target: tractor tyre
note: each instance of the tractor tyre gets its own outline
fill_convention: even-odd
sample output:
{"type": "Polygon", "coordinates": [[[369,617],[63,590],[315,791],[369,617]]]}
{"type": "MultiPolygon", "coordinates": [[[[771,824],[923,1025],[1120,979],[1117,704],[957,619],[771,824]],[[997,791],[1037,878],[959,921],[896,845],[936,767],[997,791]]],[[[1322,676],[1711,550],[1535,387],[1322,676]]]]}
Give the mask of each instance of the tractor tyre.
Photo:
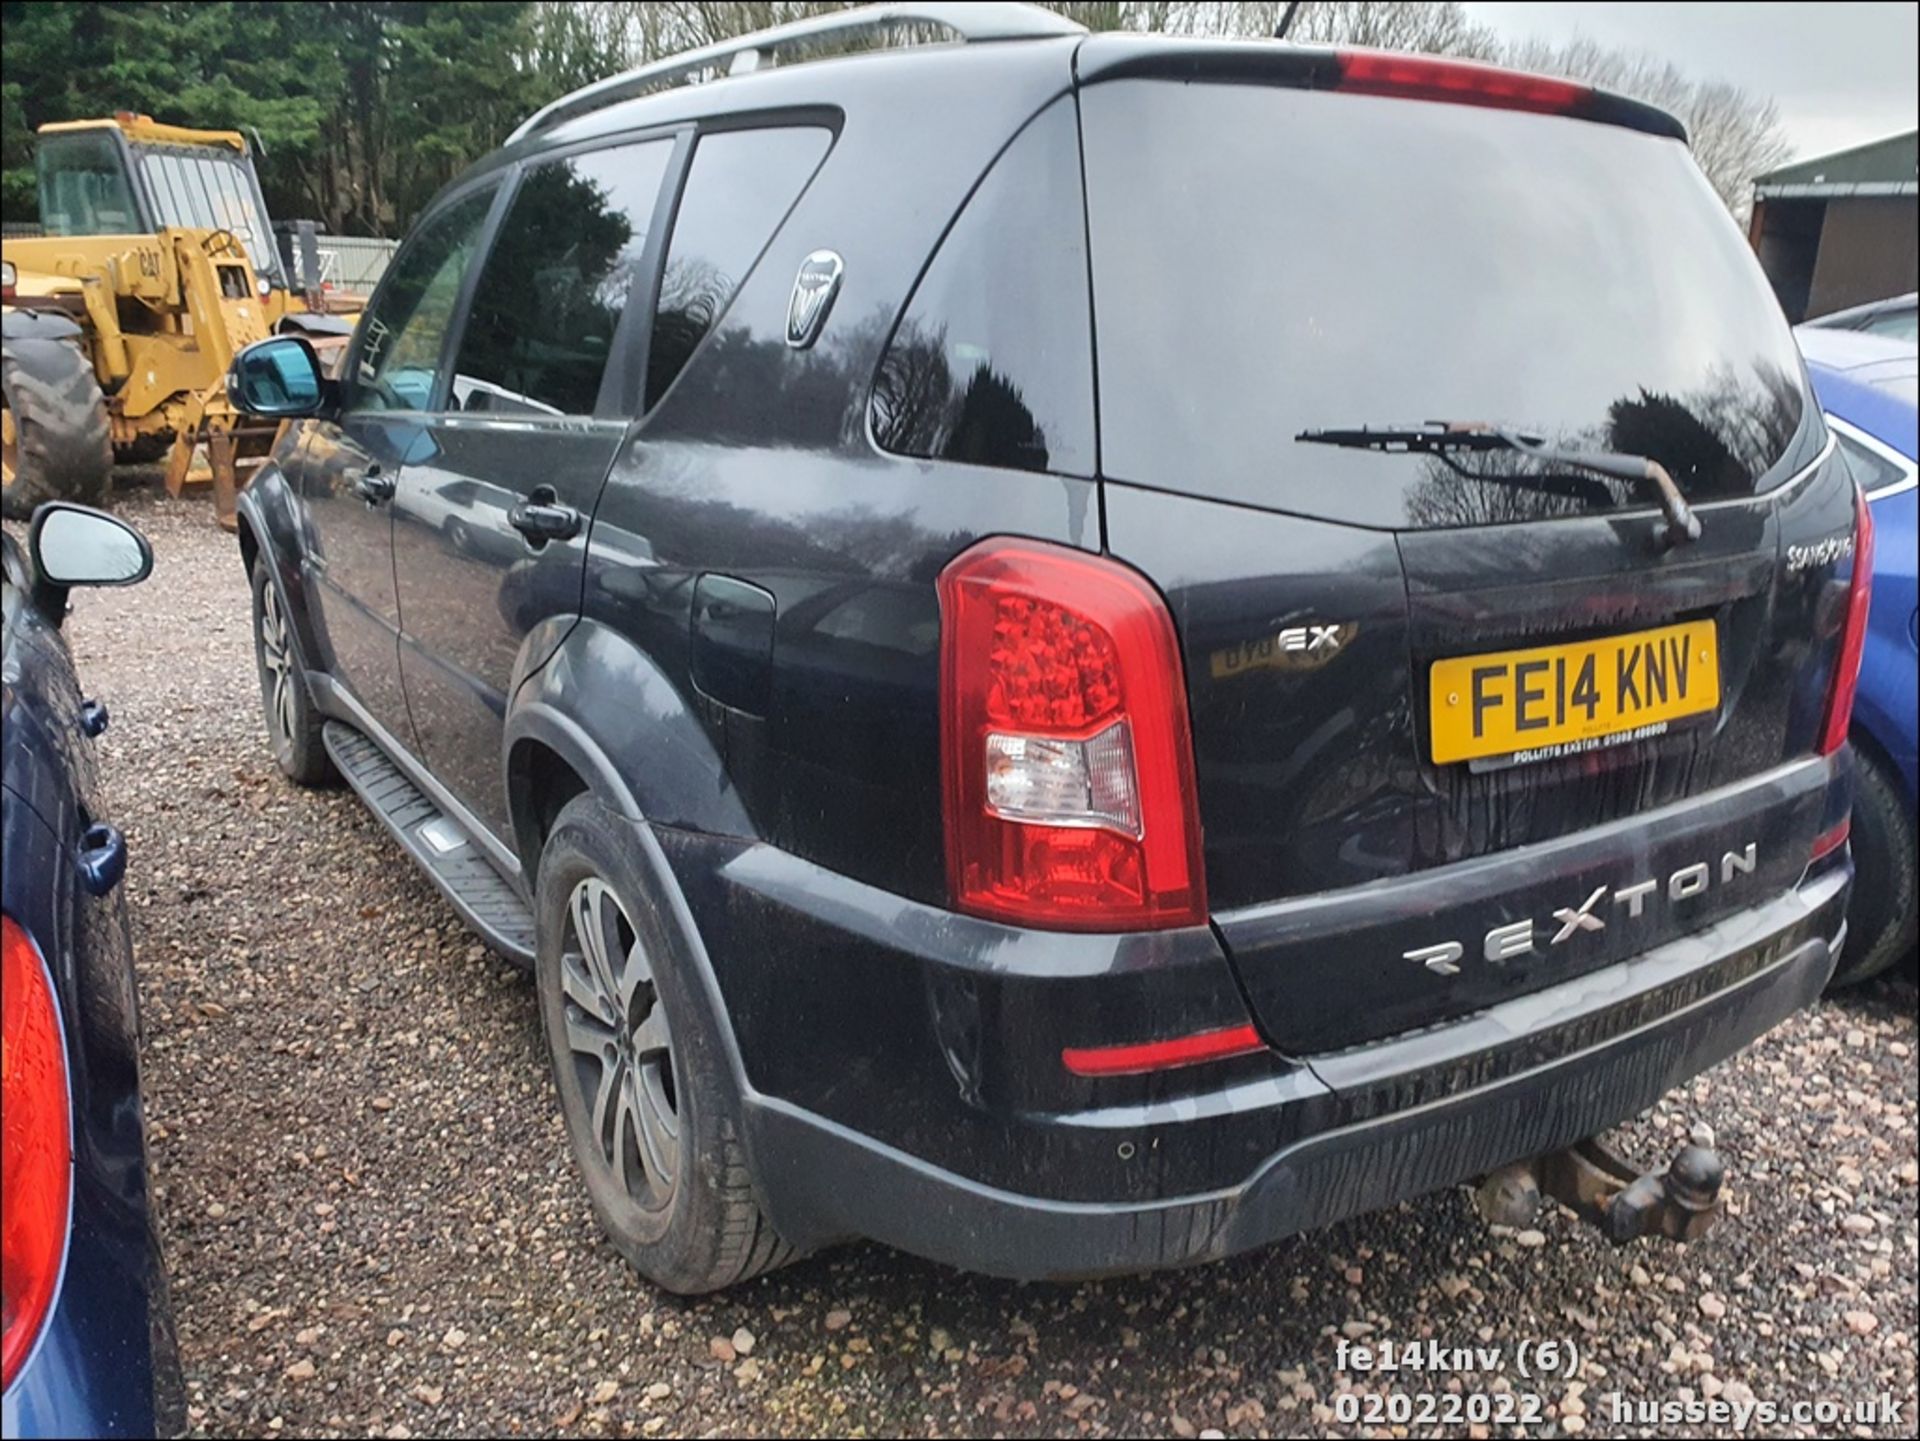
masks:
{"type": "Polygon", "coordinates": [[[27,519],[41,502],[59,499],[97,505],[106,495],[111,473],[112,449],[106,404],[90,363],[78,348],[63,341],[34,340],[8,343],[0,353],[0,397],[4,402],[4,471],[0,478],[0,511],[8,519],[27,519]]]}

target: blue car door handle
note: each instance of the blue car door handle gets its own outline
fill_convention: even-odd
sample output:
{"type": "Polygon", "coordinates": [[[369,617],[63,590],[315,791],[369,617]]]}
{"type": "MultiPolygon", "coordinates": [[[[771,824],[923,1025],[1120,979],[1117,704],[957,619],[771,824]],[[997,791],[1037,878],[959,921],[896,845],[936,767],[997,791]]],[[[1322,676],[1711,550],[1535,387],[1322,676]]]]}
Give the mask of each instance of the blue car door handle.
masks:
{"type": "Polygon", "coordinates": [[[105,896],[119,883],[125,872],[127,860],[127,846],[123,835],[115,826],[97,822],[85,830],[76,849],[76,865],[82,884],[89,893],[95,896],[105,896]]]}

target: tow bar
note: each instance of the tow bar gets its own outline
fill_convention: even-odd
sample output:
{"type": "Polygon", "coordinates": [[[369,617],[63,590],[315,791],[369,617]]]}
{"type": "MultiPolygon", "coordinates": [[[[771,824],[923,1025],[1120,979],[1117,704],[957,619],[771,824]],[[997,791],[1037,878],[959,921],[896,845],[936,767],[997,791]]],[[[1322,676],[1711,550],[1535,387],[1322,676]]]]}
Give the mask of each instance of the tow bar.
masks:
{"type": "Polygon", "coordinates": [[[1704,1234],[1719,1217],[1726,1165],[1713,1149],[1691,1144],[1680,1147],[1665,1168],[1641,1172],[1597,1138],[1590,1138],[1565,1149],[1506,1167],[1487,1176],[1476,1191],[1476,1204],[1486,1221],[1524,1228],[1536,1219],[1543,1194],[1563,1203],[1618,1245],[1651,1235],[1689,1242],[1704,1234]]]}

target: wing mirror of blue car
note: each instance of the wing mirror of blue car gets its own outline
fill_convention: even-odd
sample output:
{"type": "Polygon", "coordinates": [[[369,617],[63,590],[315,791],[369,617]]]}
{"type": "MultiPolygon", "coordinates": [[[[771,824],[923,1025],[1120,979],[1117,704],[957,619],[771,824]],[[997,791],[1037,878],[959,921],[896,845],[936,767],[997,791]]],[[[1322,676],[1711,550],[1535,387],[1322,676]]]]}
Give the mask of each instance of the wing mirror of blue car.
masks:
{"type": "Polygon", "coordinates": [[[34,511],[29,534],[29,547],[35,573],[44,585],[64,589],[79,586],[129,586],[147,578],[153,566],[153,552],[146,538],[131,525],[103,511],[66,502],[45,502],[34,511]]]}
{"type": "Polygon", "coordinates": [[[235,408],[247,414],[277,418],[311,416],[323,407],[327,386],[318,357],[310,342],[298,335],[280,335],[256,342],[236,354],[226,377],[227,396],[235,408]]]}

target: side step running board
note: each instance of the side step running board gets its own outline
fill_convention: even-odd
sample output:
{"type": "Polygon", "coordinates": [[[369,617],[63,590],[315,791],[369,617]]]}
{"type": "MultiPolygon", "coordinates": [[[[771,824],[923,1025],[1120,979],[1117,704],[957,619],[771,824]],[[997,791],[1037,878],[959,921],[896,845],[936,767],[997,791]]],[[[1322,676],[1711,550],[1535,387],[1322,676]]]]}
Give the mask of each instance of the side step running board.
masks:
{"type": "Polygon", "coordinates": [[[458,828],[364,734],[341,722],[328,719],[323,728],[324,744],[334,763],[371,810],[385,824],[470,926],[493,948],[522,965],[531,965],[534,957],[534,921],[529,906],[458,828]]]}

